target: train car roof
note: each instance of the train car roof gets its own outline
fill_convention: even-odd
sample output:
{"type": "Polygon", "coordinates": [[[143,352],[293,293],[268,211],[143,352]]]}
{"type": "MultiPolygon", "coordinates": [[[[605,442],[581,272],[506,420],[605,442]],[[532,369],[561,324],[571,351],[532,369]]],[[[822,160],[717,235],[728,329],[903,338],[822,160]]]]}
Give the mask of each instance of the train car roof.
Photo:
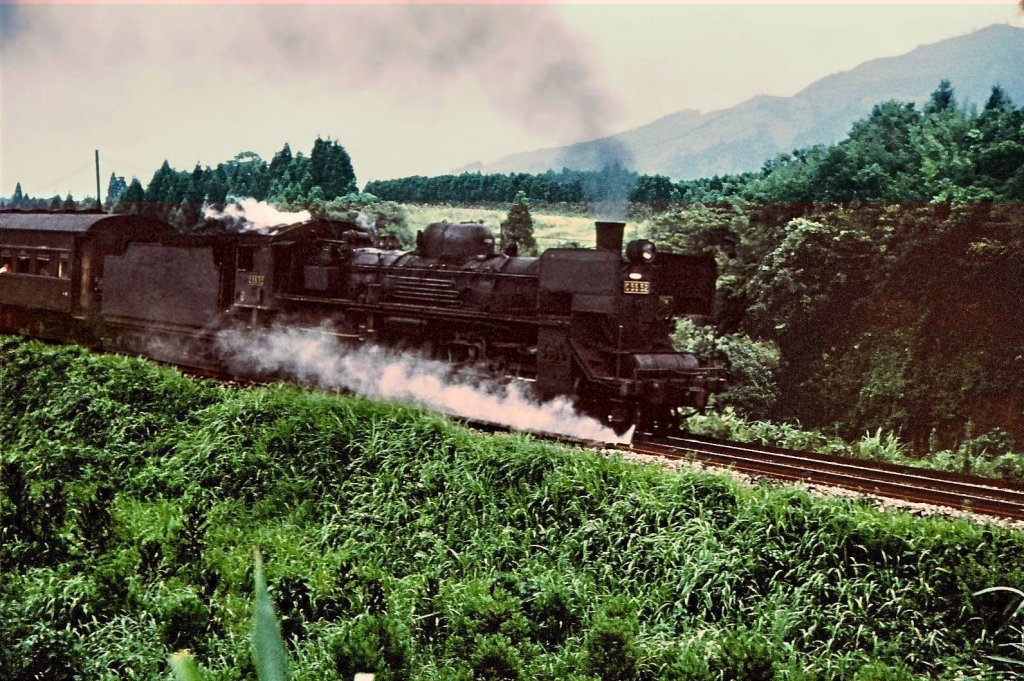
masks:
{"type": "Polygon", "coordinates": [[[100,227],[115,227],[130,224],[145,224],[152,227],[159,233],[170,233],[174,231],[169,224],[159,219],[127,214],[85,213],[6,212],[0,214],[0,230],[44,231],[81,234],[89,233],[100,227]]]}

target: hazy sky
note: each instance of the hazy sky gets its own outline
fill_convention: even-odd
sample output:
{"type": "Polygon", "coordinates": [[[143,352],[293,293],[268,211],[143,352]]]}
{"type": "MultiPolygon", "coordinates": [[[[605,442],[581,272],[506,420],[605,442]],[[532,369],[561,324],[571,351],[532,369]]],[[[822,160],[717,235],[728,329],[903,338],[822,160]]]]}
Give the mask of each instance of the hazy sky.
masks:
{"type": "Polygon", "coordinates": [[[0,195],[10,195],[17,181],[33,197],[73,192],[78,198],[94,194],[93,149],[100,149],[103,192],[111,171],[147,182],[164,158],[179,170],[219,163],[246,149],[269,159],[285,142],[308,155],[316,135],[338,139],[352,155],[359,182],[414,174],[437,175],[474,161],[491,162],[509,153],[572,142],[635,127],[682,109],[713,110],[731,106],[758,94],[792,95],[823,76],[996,23],[1022,25],[1017,2],[965,4],[754,4],[304,5],[102,5],[0,4],[0,195]]]}

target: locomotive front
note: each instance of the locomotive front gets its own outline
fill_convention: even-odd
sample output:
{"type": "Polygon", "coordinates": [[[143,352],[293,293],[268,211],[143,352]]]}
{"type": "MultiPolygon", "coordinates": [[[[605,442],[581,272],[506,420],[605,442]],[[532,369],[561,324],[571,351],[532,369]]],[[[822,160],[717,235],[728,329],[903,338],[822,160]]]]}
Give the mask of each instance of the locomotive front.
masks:
{"type": "Polygon", "coordinates": [[[624,222],[597,222],[597,250],[551,249],[542,254],[539,277],[539,307],[541,314],[568,317],[571,321],[567,329],[540,329],[538,341],[538,388],[543,396],[572,392],[578,394],[583,408],[620,430],[636,423],[642,430],[672,427],[679,421],[675,411],[690,408],[702,411],[710,394],[723,390],[726,381],[723,368],[703,367],[694,355],[675,352],[670,341],[676,317],[684,315],[712,315],[717,270],[713,257],[659,253],[651,241],[635,240],[623,248],[624,222]]]}

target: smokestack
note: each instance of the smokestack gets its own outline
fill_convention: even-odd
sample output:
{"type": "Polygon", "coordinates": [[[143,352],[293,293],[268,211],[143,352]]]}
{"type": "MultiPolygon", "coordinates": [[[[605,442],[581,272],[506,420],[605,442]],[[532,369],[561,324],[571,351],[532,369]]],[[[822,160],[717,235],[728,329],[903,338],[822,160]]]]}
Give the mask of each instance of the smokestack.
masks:
{"type": "Polygon", "coordinates": [[[596,246],[598,250],[606,250],[614,252],[621,255],[622,251],[624,234],[625,222],[601,221],[596,221],[596,246]]]}

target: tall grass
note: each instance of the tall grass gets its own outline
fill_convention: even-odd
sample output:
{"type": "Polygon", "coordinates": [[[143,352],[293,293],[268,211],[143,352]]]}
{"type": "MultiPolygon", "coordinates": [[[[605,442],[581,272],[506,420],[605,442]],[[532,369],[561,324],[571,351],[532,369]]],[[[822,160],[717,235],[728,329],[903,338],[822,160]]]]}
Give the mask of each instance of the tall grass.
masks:
{"type": "Polygon", "coordinates": [[[920,456],[914,456],[896,434],[879,430],[865,434],[859,441],[850,442],[813,430],[807,430],[791,424],[744,419],[729,407],[721,412],[713,412],[688,418],[687,428],[697,434],[745,442],[755,442],[773,446],[880,461],[943,471],[972,474],[1024,483],[1024,453],[1011,452],[1008,440],[992,433],[967,439],[955,450],[936,450],[920,456]]]}
{"type": "Polygon", "coordinates": [[[801,492],[765,486],[745,487],[716,475],[666,471],[516,436],[486,437],[422,411],[278,387],[236,390],[191,380],[147,363],[0,338],[0,475],[0,669],[13,678],[149,678],[170,672],[166,659],[186,647],[208,679],[252,678],[258,671],[250,653],[251,609],[259,588],[250,548],[261,547],[269,602],[273,603],[293,678],[332,679],[370,671],[380,679],[569,679],[882,678],[970,676],[1009,669],[1018,634],[1005,618],[1014,594],[985,588],[1024,586],[1024,534],[995,526],[877,512],[852,500],[816,500],[801,492]]]}

